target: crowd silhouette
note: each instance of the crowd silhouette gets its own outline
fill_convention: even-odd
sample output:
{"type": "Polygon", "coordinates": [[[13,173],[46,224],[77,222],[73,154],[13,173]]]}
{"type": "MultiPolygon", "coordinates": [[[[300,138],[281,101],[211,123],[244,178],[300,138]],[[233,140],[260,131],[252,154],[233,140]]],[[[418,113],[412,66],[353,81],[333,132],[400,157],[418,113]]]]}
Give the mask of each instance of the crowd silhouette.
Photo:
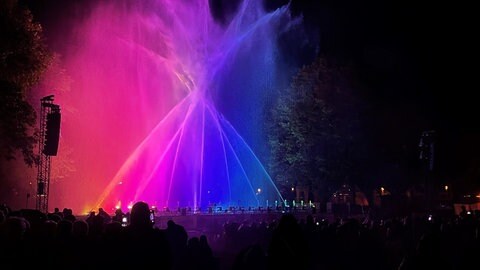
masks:
{"type": "Polygon", "coordinates": [[[122,268],[147,269],[236,269],[339,269],[470,269],[470,265],[475,265],[480,247],[480,217],[477,212],[448,217],[416,215],[389,219],[351,218],[328,220],[315,215],[308,215],[305,219],[286,213],[278,220],[259,222],[228,222],[206,234],[190,237],[184,227],[169,219],[165,229],[160,229],[150,218],[151,211],[147,203],[136,202],[129,213],[116,212],[112,217],[100,207],[98,213],[92,212],[85,218],[74,215],[71,209],[56,210],[52,213],[45,214],[35,210],[27,209],[13,211],[6,205],[0,206],[0,269],[12,269],[32,265],[49,269],[122,268]]]}

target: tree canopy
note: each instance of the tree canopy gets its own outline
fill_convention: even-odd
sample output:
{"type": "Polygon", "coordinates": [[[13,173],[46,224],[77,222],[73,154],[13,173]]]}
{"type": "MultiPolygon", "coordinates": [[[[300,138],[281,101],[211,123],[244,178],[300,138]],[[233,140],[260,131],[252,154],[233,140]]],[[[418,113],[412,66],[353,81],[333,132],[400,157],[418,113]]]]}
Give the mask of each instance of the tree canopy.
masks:
{"type": "Polygon", "coordinates": [[[35,160],[34,147],[36,140],[34,129],[36,118],[35,110],[26,100],[28,91],[38,83],[43,73],[47,69],[51,57],[43,39],[41,25],[33,20],[33,16],[29,10],[18,5],[17,1],[0,1],[0,158],[14,159],[17,151],[22,153],[25,163],[31,166],[35,160]]]}
{"type": "Polygon", "coordinates": [[[281,91],[276,104],[273,108],[268,120],[268,138],[271,151],[270,171],[279,186],[289,188],[295,185],[304,185],[317,189],[345,182],[356,173],[358,150],[360,133],[361,102],[352,69],[349,65],[341,65],[322,57],[318,57],[312,64],[303,67],[293,78],[290,87],[281,91]]]}

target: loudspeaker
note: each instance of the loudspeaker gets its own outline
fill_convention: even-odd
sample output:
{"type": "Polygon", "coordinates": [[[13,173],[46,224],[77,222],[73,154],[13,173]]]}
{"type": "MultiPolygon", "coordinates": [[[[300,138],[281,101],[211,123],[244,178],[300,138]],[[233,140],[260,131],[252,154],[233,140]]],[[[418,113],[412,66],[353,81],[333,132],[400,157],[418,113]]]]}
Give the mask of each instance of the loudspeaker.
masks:
{"type": "Polygon", "coordinates": [[[45,195],[45,186],[44,182],[39,182],[37,185],[37,195],[45,195]]]}
{"type": "Polygon", "coordinates": [[[57,154],[59,138],[60,127],[60,123],[61,117],[60,112],[52,112],[47,115],[46,129],[45,142],[43,153],[46,155],[52,156],[56,156],[57,154]]]}

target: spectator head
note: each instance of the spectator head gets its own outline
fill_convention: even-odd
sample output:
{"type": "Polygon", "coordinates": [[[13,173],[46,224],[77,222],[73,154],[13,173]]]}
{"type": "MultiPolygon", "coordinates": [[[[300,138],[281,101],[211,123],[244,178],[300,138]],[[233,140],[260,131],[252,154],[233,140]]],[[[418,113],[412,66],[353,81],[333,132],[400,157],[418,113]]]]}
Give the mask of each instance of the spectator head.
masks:
{"type": "Polygon", "coordinates": [[[47,239],[52,239],[55,237],[57,229],[57,222],[49,219],[43,223],[42,230],[43,237],[47,239]]]}
{"type": "Polygon", "coordinates": [[[115,210],[115,215],[119,216],[123,216],[124,214],[120,208],[119,208],[115,210]]]}
{"type": "Polygon", "coordinates": [[[29,224],[27,220],[21,217],[8,217],[5,223],[4,229],[4,233],[6,234],[7,239],[15,240],[16,241],[24,239],[24,237],[26,233],[29,228],[29,224]]]}
{"type": "Polygon", "coordinates": [[[200,241],[198,237],[193,237],[188,240],[188,247],[191,248],[198,248],[200,245],[200,241]]]}
{"type": "Polygon", "coordinates": [[[110,222],[112,223],[108,223],[105,227],[105,236],[108,237],[115,238],[119,236],[121,234],[122,230],[122,224],[118,222],[110,222]]]}
{"type": "Polygon", "coordinates": [[[70,236],[71,236],[73,224],[71,221],[66,220],[62,220],[58,222],[57,227],[57,236],[61,238],[67,238],[70,236]]]}
{"type": "Polygon", "coordinates": [[[144,202],[141,201],[134,204],[131,210],[130,219],[130,225],[133,227],[150,227],[153,225],[152,224],[150,220],[150,210],[148,204],[144,202]]]}
{"type": "Polygon", "coordinates": [[[207,246],[208,246],[208,241],[206,235],[201,235],[199,239],[199,241],[200,245],[207,246]]]}
{"type": "Polygon", "coordinates": [[[86,237],[88,234],[89,227],[87,222],[83,220],[77,220],[73,222],[72,232],[73,236],[78,237],[86,237]]]}
{"type": "Polygon", "coordinates": [[[64,220],[67,220],[73,223],[74,222],[76,221],[76,217],[75,216],[71,214],[68,214],[64,216],[64,220]]]}
{"type": "Polygon", "coordinates": [[[71,215],[73,215],[73,213],[72,209],[66,208],[64,208],[62,212],[64,216],[71,215]]]}
{"type": "Polygon", "coordinates": [[[58,214],[60,213],[55,213],[53,214],[49,213],[47,217],[48,219],[56,222],[57,223],[62,220],[62,217],[58,214]]]}

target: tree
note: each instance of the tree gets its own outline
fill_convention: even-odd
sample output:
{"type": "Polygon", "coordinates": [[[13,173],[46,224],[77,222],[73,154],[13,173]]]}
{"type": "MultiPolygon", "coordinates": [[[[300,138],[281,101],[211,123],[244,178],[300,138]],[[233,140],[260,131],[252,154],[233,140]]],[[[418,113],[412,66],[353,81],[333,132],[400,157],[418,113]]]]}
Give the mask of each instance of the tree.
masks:
{"type": "Polygon", "coordinates": [[[33,16],[28,9],[20,7],[15,0],[0,1],[0,158],[15,159],[16,152],[20,151],[26,164],[32,166],[35,160],[34,147],[36,140],[36,135],[34,131],[34,126],[36,122],[36,112],[26,100],[27,92],[37,84],[50,62],[50,56],[42,36],[42,28],[40,24],[33,21],[33,16]]]}
{"type": "Polygon", "coordinates": [[[318,57],[312,64],[304,67],[294,76],[290,87],[280,92],[277,102],[273,108],[268,120],[268,139],[271,152],[270,171],[279,186],[288,188],[294,185],[308,186],[312,188],[325,190],[325,187],[346,182],[358,172],[357,167],[359,158],[358,141],[361,135],[359,113],[361,109],[361,103],[358,97],[355,81],[351,67],[347,65],[338,65],[322,57],[318,57]]]}

